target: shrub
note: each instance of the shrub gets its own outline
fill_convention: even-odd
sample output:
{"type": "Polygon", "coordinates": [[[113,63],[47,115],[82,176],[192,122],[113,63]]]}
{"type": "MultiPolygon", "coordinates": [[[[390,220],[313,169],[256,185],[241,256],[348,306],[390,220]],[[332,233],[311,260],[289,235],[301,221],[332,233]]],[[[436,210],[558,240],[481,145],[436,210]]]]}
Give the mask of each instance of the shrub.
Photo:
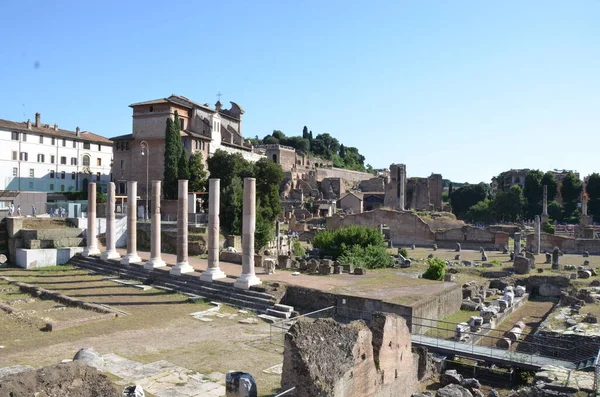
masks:
{"type": "Polygon", "coordinates": [[[301,245],[300,241],[296,239],[297,240],[294,240],[292,247],[292,251],[293,255],[303,257],[305,254],[305,250],[303,246],[301,245]]]}
{"type": "Polygon", "coordinates": [[[546,233],[553,234],[555,233],[555,228],[549,223],[551,222],[545,221],[541,226],[541,230],[546,233]]]}
{"type": "Polygon", "coordinates": [[[408,253],[406,248],[401,248],[399,252],[404,258],[408,258],[408,253]]]}
{"type": "Polygon", "coordinates": [[[342,228],[332,231],[327,230],[319,232],[315,237],[313,241],[313,247],[321,249],[324,256],[330,256],[335,260],[347,250],[355,246],[366,248],[370,246],[383,247],[383,237],[378,229],[362,226],[353,225],[348,227],[342,228]]]}
{"type": "Polygon", "coordinates": [[[375,246],[371,245],[366,247],[355,245],[346,249],[338,259],[340,263],[347,264],[351,264],[357,267],[361,267],[369,269],[373,269],[391,267],[394,265],[392,257],[387,252],[386,248],[382,246],[375,246]]]}
{"type": "Polygon", "coordinates": [[[430,258],[427,260],[429,267],[425,272],[422,277],[426,279],[435,280],[439,281],[443,280],[446,272],[446,263],[444,260],[437,258],[430,258]]]}

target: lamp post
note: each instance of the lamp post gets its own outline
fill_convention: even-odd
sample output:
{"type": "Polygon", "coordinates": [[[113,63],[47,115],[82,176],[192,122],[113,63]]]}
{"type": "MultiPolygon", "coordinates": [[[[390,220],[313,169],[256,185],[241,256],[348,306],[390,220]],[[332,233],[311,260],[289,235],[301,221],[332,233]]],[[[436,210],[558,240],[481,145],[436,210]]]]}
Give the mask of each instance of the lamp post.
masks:
{"type": "Polygon", "coordinates": [[[146,157],[146,203],[145,207],[144,220],[147,221],[148,219],[148,197],[149,183],[148,185],[149,179],[149,146],[147,142],[145,141],[141,141],[141,155],[146,157]]]}

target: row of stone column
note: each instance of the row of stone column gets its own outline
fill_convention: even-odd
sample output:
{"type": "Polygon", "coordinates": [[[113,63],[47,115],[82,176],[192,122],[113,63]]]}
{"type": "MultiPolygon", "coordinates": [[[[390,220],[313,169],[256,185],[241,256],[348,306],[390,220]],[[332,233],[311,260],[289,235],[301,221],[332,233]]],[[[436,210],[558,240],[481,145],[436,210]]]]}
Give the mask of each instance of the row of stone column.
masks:
{"type": "MultiPolygon", "coordinates": [[[[116,228],[115,207],[116,203],[115,184],[111,181],[108,186],[108,198],[106,220],[106,251],[101,255],[101,259],[121,260],[121,264],[126,265],[143,262],[137,253],[137,181],[128,181],[127,240],[127,253],[122,259],[116,249],[116,228]]],[[[261,282],[255,274],[254,257],[254,236],[256,221],[256,178],[244,178],[244,188],[242,249],[242,274],[234,283],[235,287],[246,289],[261,282]]],[[[205,281],[211,281],[226,277],[219,266],[220,194],[220,179],[209,179],[208,263],[208,267],[199,277],[205,281]]],[[[177,263],[169,272],[175,276],[195,271],[188,261],[188,180],[178,180],[177,238],[177,263]]],[[[152,181],[153,212],[151,218],[151,257],[143,266],[149,270],[166,265],[161,256],[161,230],[160,207],[161,181],[152,181]]],[[[87,245],[83,252],[83,256],[99,255],[96,224],[96,183],[89,183],[88,188],[88,212],[87,245]]]]}

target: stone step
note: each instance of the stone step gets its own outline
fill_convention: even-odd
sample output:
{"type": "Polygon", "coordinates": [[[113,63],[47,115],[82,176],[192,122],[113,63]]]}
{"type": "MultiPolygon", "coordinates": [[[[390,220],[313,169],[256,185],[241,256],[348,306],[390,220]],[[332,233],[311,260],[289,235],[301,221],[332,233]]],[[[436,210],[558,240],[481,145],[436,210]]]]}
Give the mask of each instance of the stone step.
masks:
{"type": "Polygon", "coordinates": [[[282,321],[283,320],[279,317],[272,316],[267,314],[261,314],[256,317],[258,317],[264,320],[269,323],[274,323],[282,321]]]}
{"type": "Polygon", "coordinates": [[[293,306],[286,305],[282,304],[275,304],[273,308],[279,311],[292,313],[291,312],[294,310],[293,306]]]}
{"type": "Polygon", "coordinates": [[[269,308],[266,310],[266,314],[271,316],[276,317],[283,319],[289,319],[291,313],[286,311],[281,311],[271,308],[269,308]]]}

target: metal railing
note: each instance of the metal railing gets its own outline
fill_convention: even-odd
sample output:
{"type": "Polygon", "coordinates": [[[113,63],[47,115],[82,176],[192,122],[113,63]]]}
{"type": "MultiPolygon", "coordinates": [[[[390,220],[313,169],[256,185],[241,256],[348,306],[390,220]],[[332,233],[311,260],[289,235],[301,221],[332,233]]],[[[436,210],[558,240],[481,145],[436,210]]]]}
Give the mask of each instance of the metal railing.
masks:
{"type": "Polygon", "coordinates": [[[297,321],[302,318],[332,317],[334,317],[336,306],[329,306],[329,307],[308,313],[292,318],[274,322],[270,324],[269,336],[269,340],[271,344],[275,343],[275,342],[280,340],[297,321]],[[277,340],[273,341],[275,337],[277,340]]]}
{"type": "Polygon", "coordinates": [[[292,387],[292,388],[286,390],[274,396],[274,397],[278,397],[286,395],[288,395],[296,389],[296,387],[292,387]]]}

